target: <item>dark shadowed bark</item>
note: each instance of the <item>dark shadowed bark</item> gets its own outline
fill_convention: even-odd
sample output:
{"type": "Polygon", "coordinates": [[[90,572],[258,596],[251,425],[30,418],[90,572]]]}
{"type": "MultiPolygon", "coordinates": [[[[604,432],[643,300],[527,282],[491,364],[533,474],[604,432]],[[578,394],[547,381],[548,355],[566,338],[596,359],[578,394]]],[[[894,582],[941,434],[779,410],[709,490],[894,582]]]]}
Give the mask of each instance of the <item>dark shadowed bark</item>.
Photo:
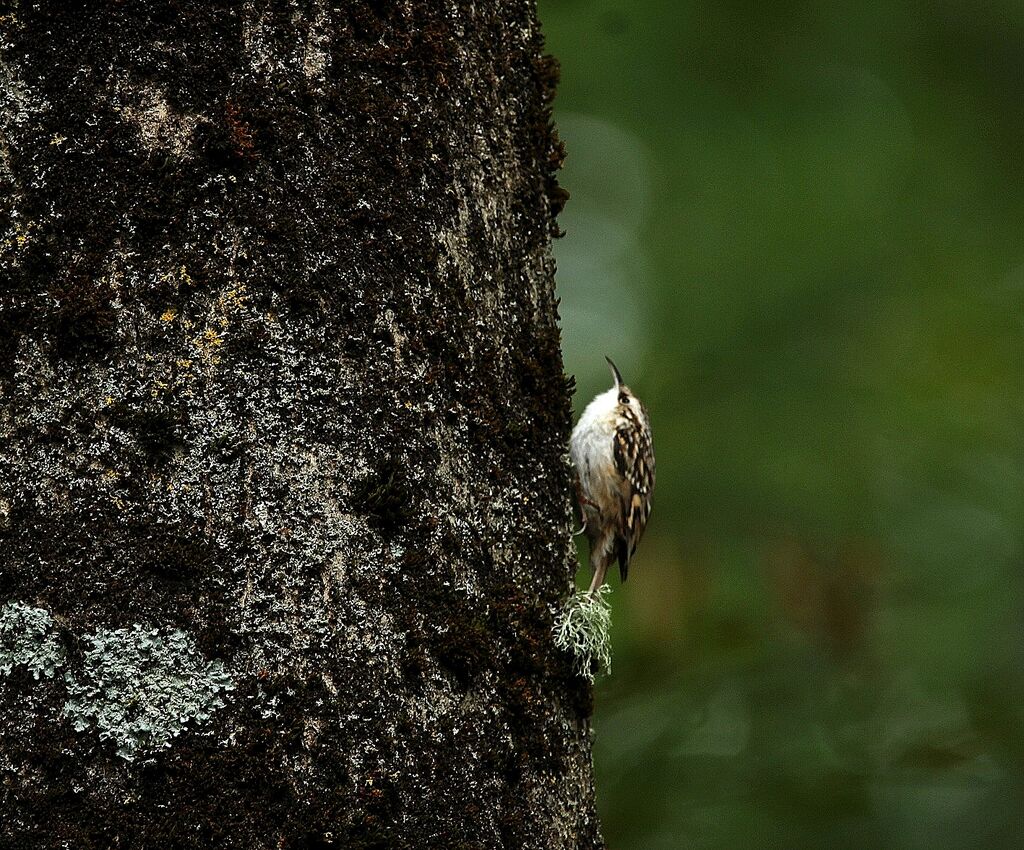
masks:
{"type": "Polygon", "coordinates": [[[0,13],[0,846],[41,848],[594,848],[602,845],[594,813],[588,730],[590,690],[551,645],[551,607],[567,589],[574,568],[566,446],[571,413],[560,353],[549,242],[561,197],[553,173],[561,157],[548,120],[553,67],[544,57],[532,2],[110,0],[85,3],[6,1],[0,13]]]}

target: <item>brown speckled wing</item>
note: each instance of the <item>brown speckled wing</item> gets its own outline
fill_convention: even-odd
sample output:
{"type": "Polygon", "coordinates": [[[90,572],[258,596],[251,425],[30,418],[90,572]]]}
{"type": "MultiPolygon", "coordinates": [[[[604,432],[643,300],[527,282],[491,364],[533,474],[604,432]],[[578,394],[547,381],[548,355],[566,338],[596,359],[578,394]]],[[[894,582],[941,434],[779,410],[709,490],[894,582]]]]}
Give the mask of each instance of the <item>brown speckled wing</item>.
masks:
{"type": "Polygon", "coordinates": [[[626,580],[629,563],[643,534],[651,508],[651,496],[655,478],[654,455],[645,410],[642,422],[628,405],[621,408],[622,424],[617,428],[614,438],[614,456],[617,470],[621,478],[620,519],[617,531],[616,550],[622,580],[626,580]]]}

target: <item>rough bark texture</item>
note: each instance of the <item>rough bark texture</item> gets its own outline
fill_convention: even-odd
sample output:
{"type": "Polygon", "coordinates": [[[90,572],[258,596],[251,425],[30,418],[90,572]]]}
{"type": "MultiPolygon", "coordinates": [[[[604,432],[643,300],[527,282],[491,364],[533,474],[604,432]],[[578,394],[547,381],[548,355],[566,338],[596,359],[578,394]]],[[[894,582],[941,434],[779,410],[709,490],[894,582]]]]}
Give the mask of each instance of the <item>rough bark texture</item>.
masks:
{"type": "Polygon", "coordinates": [[[561,197],[554,178],[560,155],[547,112],[553,77],[530,0],[216,2],[197,0],[22,3],[0,2],[0,631],[0,846],[44,848],[588,848],[602,846],[593,808],[588,725],[590,690],[551,645],[551,607],[567,589],[573,569],[568,467],[569,389],[562,370],[549,243],[561,197]]]}

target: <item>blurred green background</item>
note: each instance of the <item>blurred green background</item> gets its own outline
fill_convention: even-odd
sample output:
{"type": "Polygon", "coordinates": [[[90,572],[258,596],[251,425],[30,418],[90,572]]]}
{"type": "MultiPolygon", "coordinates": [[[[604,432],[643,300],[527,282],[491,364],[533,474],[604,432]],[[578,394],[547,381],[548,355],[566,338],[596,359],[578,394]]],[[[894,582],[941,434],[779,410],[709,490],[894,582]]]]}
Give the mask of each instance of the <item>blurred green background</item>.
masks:
{"type": "Polygon", "coordinates": [[[556,251],[567,370],[578,377],[577,411],[610,381],[601,355],[610,354],[651,411],[658,459],[654,512],[627,585],[613,591],[615,675],[597,683],[594,725],[599,807],[611,850],[670,848],[1024,848],[1024,145],[1024,4],[1017,0],[962,2],[681,2],[677,0],[540,0],[548,47],[563,63],[556,118],[569,155],[561,180],[571,193],[556,251]]]}

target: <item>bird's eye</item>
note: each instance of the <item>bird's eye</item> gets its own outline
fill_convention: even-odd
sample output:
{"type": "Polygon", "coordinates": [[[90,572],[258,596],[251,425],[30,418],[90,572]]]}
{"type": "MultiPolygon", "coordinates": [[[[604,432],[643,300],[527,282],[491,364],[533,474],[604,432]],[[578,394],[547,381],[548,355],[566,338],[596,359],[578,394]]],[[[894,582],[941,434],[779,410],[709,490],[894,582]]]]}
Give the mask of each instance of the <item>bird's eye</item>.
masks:
{"type": "Polygon", "coordinates": [[[620,392],[618,398],[619,404],[629,404],[629,397],[625,392],[620,392]]]}

